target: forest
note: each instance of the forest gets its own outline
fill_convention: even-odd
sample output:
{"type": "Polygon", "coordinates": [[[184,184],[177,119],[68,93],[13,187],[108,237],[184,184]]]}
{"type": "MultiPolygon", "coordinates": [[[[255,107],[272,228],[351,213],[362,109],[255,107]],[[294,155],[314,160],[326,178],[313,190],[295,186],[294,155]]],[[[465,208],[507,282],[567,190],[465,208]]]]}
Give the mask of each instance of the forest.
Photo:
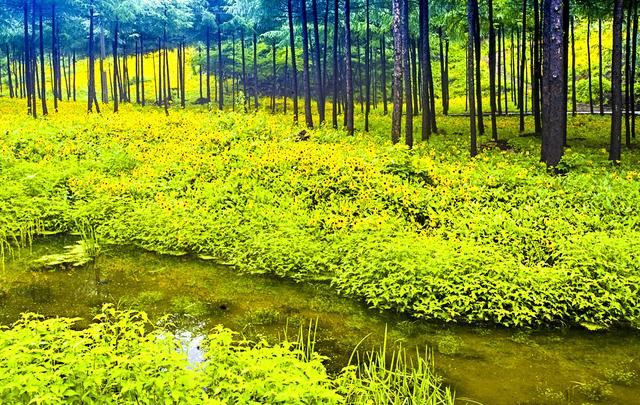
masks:
{"type": "Polygon", "coordinates": [[[636,135],[639,100],[638,0],[0,0],[0,403],[15,404],[535,404],[634,404],[640,396],[640,149],[636,135]]]}

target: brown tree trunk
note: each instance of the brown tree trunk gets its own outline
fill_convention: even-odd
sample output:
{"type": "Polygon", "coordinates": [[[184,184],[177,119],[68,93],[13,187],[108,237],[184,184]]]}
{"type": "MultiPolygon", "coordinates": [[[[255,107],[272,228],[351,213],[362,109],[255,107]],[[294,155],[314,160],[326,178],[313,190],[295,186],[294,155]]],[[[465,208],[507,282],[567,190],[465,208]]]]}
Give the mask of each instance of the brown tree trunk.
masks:
{"type": "Polygon", "coordinates": [[[621,132],[623,99],[622,94],[622,35],[623,13],[623,0],[614,0],[613,28],[612,65],[612,106],[611,133],[609,159],[617,164],[621,158],[621,132]]]}

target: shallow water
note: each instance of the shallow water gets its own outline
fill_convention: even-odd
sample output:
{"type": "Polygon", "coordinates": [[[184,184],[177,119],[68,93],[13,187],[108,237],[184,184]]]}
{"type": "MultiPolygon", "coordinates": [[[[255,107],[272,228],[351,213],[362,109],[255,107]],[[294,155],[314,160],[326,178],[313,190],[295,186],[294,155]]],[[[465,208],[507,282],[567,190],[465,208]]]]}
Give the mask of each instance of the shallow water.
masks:
{"type": "Polygon", "coordinates": [[[219,323],[242,333],[248,338],[276,341],[283,336],[285,327],[295,330],[317,318],[317,351],[326,356],[328,369],[335,372],[345,365],[354,347],[364,336],[371,334],[362,347],[370,348],[381,343],[387,327],[390,344],[434,349],[437,372],[455,389],[459,398],[467,397],[484,404],[556,404],[573,403],[640,404],[640,331],[614,331],[597,333],[575,330],[534,332],[486,327],[455,326],[417,322],[402,316],[374,311],[356,301],[339,297],[326,285],[300,284],[264,276],[237,275],[233,269],[193,257],[177,257],[163,256],[131,248],[107,247],[95,265],[73,270],[37,272],[29,271],[29,263],[43,255],[62,252],[63,246],[74,243],[73,237],[56,237],[36,242],[32,248],[23,250],[15,260],[8,260],[0,278],[0,324],[10,324],[23,312],[29,311],[51,316],[91,318],[104,303],[113,302],[121,308],[141,309],[156,317],[169,313],[177,314],[173,319],[179,327],[178,333],[188,342],[190,358],[197,362],[201,354],[196,347],[206,330],[219,323]]]}

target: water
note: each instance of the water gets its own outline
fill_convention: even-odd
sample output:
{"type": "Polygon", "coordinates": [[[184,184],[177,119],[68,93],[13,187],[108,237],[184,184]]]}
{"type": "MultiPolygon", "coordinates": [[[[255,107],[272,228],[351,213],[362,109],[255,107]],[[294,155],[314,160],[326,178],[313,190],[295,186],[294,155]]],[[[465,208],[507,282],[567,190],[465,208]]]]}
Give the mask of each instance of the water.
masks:
{"type": "Polygon", "coordinates": [[[111,247],[105,249],[95,265],[73,270],[35,272],[29,270],[29,263],[43,255],[62,252],[63,246],[75,242],[71,237],[56,237],[34,243],[33,249],[22,251],[17,259],[7,261],[5,271],[0,276],[0,324],[10,324],[23,312],[30,311],[49,316],[80,317],[89,321],[104,303],[115,303],[121,308],[140,308],[155,318],[168,313],[176,314],[173,319],[193,361],[202,360],[198,346],[206,330],[220,323],[254,340],[262,338],[275,342],[282,338],[286,327],[294,330],[317,318],[317,350],[328,358],[326,367],[334,373],[346,364],[353,349],[364,336],[371,334],[362,347],[368,349],[380,344],[387,327],[390,344],[394,346],[433,348],[436,359],[436,370],[461,398],[467,397],[484,404],[558,404],[573,403],[640,404],[640,331],[589,332],[576,330],[530,332],[489,327],[456,326],[418,322],[402,316],[374,311],[356,301],[337,296],[328,285],[299,284],[270,277],[239,275],[231,268],[193,257],[167,257],[131,248],[111,247]]]}

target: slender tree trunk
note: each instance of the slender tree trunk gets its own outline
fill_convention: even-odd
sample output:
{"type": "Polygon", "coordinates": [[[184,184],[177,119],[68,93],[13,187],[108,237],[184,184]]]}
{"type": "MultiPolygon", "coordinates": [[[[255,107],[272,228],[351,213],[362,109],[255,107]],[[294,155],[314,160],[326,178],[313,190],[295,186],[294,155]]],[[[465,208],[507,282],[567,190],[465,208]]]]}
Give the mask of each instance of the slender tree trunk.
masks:
{"type": "Polygon", "coordinates": [[[217,30],[217,35],[218,57],[218,83],[219,87],[218,106],[219,110],[224,110],[224,69],[222,56],[221,33],[221,24],[219,14],[216,14],[217,30]]]}
{"type": "Polygon", "coordinates": [[[409,54],[410,50],[409,11],[409,0],[402,0],[402,50],[404,78],[406,96],[405,131],[405,142],[409,148],[413,148],[413,117],[412,94],[412,89],[410,63],[410,58],[409,54]]]}
{"type": "Polygon", "coordinates": [[[381,35],[380,40],[380,48],[381,70],[381,87],[383,106],[383,114],[386,115],[388,114],[388,108],[387,85],[387,63],[385,37],[384,35],[381,35]]]}
{"type": "Polygon", "coordinates": [[[308,53],[309,47],[308,35],[307,20],[306,0],[301,0],[301,18],[302,28],[301,26],[303,45],[303,78],[305,98],[305,123],[308,128],[313,128],[313,119],[311,109],[311,91],[309,65],[309,57],[308,53]]]}
{"type": "Polygon", "coordinates": [[[502,36],[501,26],[499,26],[497,32],[497,52],[496,61],[497,67],[496,65],[497,79],[497,115],[502,115],[502,63],[501,65],[502,57],[502,47],[501,34],[502,36]]]}
{"type": "Polygon", "coordinates": [[[145,96],[145,86],[144,63],[144,44],[143,39],[144,38],[140,37],[140,67],[141,97],[141,103],[143,107],[144,107],[146,103],[145,96]]]}
{"type": "Polygon", "coordinates": [[[245,114],[248,110],[248,106],[250,102],[248,90],[247,76],[246,71],[245,46],[245,36],[244,38],[245,33],[244,29],[241,29],[241,57],[242,61],[241,65],[242,71],[243,93],[243,106],[245,114]]]}
{"type": "Polygon", "coordinates": [[[542,133],[542,125],[540,93],[540,88],[542,72],[540,57],[540,40],[541,34],[540,19],[539,0],[534,0],[534,28],[533,51],[533,55],[532,60],[533,64],[532,81],[532,111],[534,118],[534,124],[535,132],[539,137],[542,133]]]}
{"type": "Polygon", "coordinates": [[[402,85],[403,77],[403,49],[402,33],[403,29],[402,24],[402,0],[392,0],[392,10],[393,22],[392,26],[393,32],[394,51],[393,90],[393,103],[392,128],[392,143],[399,143],[401,132],[401,124],[403,104],[403,89],[402,85]]]}
{"type": "Polygon", "coordinates": [[[272,43],[272,92],[271,109],[271,113],[274,114],[276,109],[276,86],[277,80],[276,57],[276,43],[274,40],[272,43]]]}
{"type": "Polygon", "coordinates": [[[36,107],[32,102],[33,100],[31,94],[31,66],[30,43],[28,23],[28,10],[29,8],[27,0],[25,0],[23,8],[24,20],[24,61],[23,65],[24,75],[25,79],[22,81],[26,84],[27,110],[29,115],[33,115],[36,107]]]}
{"type": "Polygon", "coordinates": [[[623,102],[622,95],[622,35],[623,13],[623,0],[614,0],[613,30],[612,63],[612,105],[611,134],[609,159],[615,163],[619,162],[621,158],[621,138],[622,106],[623,102]]]}
{"type": "Polygon", "coordinates": [[[631,77],[631,98],[630,103],[631,101],[632,116],[631,114],[632,121],[631,126],[632,124],[631,135],[635,140],[636,124],[636,107],[635,88],[636,74],[637,52],[638,23],[638,1],[636,0],[634,3],[634,8],[632,44],[632,54],[631,77]]]}
{"type": "Polygon", "coordinates": [[[475,0],[467,0],[467,21],[468,29],[467,52],[467,88],[470,123],[470,153],[472,157],[476,156],[478,152],[477,150],[476,117],[475,118],[476,111],[474,73],[474,47],[476,28],[476,23],[475,14],[477,10],[477,4],[475,0]]]}
{"type": "Polygon", "coordinates": [[[333,71],[332,69],[333,77],[333,84],[332,107],[332,122],[333,128],[338,128],[338,110],[339,106],[338,91],[339,74],[338,63],[338,48],[339,26],[339,0],[334,0],[334,10],[333,33],[333,71]]]}
{"type": "Polygon", "coordinates": [[[253,32],[253,64],[254,86],[254,109],[257,111],[259,107],[259,103],[258,80],[257,54],[257,27],[254,27],[253,32]]]}
{"type": "Polygon", "coordinates": [[[288,103],[288,99],[287,101],[288,96],[289,80],[288,71],[289,61],[288,63],[289,48],[285,46],[285,57],[284,72],[283,77],[284,75],[283,87],[284,87],[283,91],[284,97],[283,110],[283,114],[287,115],[288,103]]]}
{"type": "Polygon", "coordinates": [[[105,44],[105,38],[104,27],[101,23],[100,32],[100,59],[99,64],[101,83],[101,87],[102,103],[108,103],[109,101],[107,83],[107,75],[104,66],[104,61],[106,57],[105,44]]]}
{"type": "Polygon", "coordinates": [[[319,119],[320,126],[325,122],[325,102],[321,58],[321,53],[319,37],[317,2],[316,0],[312,0],[313,31],[315,45],[314,50],[316,74],[317,96],[317,100],[319,119]]]}
{"type": "Polygon", "coordinates": [[[345,116],[348,135],[354,135],[354,119],[353,80],[352,60],[351,49],[351,9],[350,0],[345,0],[345,73],[346,95],[345,116]]]}
{"type": "Polygon", "coordinates": [[[211,71],[210,48],[210,28],[208,25],[206,28],[206,99],[208,104],[212,103],[211,102],[211,71]]]}
{"type": "Polygon", "coordinates": [[[8,43],[5,47],[6,51],[7,67],[7,73],[8,79],[7,77],[10,98],[14,98],[15,94],[13,84],[11,68],[10,51],[8,43]]]}
{"type": "Polygon", "coordinates": [[[594,114],[593,96],[592,83],[592,74],[591,51],[591,46],[590,42],[591,32],[591,21],[589,17],[587,25],[587,50],[588,72],[588,86],[589,102],[590,114],[594,114]]]}
{"type": "Polygon", "coordinates": [[[483,135],[485,131],[483,112],[482,85],[481,78],[481,34],[479,12],[478,0],[473,0],[474,12],[474,42],[476,78],[475,79],[475,85],[477,109],[477,116],[478,124],[477,129],[479,134],[483,135]]]}
{"type": "Polygon", "coordinates": [[[634,1],[628,1],[626,21],[625,29],[626,33],[624,75],[625,84],[624,88],[625,130],[625,140],[628,148],[631,144],[631,111],[630,98],[631,100],[630,91],[631,83],[630,79],[631,73],[631,31],[633,8],[634,1]]]}
{"type": "Polygon", "coordinates": [[[600,111],[600,115],[604,115],[604,104],[603,81],[603,61],[602,38],[602,20],[600,17],[598,22],[599,40],[599,45],[598,43],[599,51],[599,95],[600,111]]]}
{"type": "MultiPolygon", "coordinates": [[[[291,50],[291,54],[292,86],[293,118],[295,124],[297,125],[299,120],[298,115],[299,115],[298,106],[298,80],[296,56],[295,47],[295,37],[293,20],[292,11],[292,0],[287,0],[287,9],[289,29],[289,45],[291,50]]],[[[339,0],[335,0],[336,2],[339,0]]]]}
{"type": "MultiPolygon", "coordinates": [[[[563,0],[563,49],[565,57],[563,61],[564,63],[563,69],[564,81],[564,90],[561,94],[563,101],[565,116],[565,121],[567,120],[566,116],[569,110],[568,106],[569,88],[569,62],[570,16],[570,0],[563,0]]],[[[567,124],[564,125],[563,145],[567,147],[567,124]]]]}
{"type": "MultiPolygon", "coordinates": [[[[113,48],[113,81],[115,84],[118,80],[119,73],[118,58],[118,36],[119,24],[117,20],[116,21],[114,33],[113,48]]],[[[118,104],[119,102],[118,97],[114,97],[113,104],[114,112],[118,112],[118,104]]]]}
{"type": "MultiPolygon", "coordinates": [[[[56,15],[56,11],[55,4],[52,4],[52,20],[51,24],[52,38],[52,47],[53,69],[53,81],[55,90],[53,93],[54,111],[58,113],[58,100],[62,100],[61,84],[60,75],[60,62],[58,53],[57,34],[56,15]]],[[[41,12],[42,15],[42,9],[41,12]]]]}
{"type": "Polygon", "coordinates": [[[41,77],[41,82],[40,95],[42,107],[42,114],[46,116],[48,112],[46,101],[46,87],[45,72],[44,49],[43,21],[43,15],[42,6],[40,6],[39,13],[39,45],[41,77]]]}
{"type": "Polygon", "coordinates": [[[492,137],[494,141],[498,140],[496,114],[497,110],[496,101],[496,89],[495,85],[496,77],[496,39],[493,15],[493,0],[488,0],[489,18],[489,60],[490,82],[490,101],[491,115],[492,137]]]}
{"type": "MultiPolygon", "coordinates": [[[[93,56],[94,56],[93,48],[94,20],[94,11],[91,5],[90,12],[90,17],[89,40],[89,55],[88,62],[89,66],[88,91],[88,111],[91,112],[93,111],[93,105],[95,89],[95,76],[93,56]]],[[[75,82],[75,54],[74,56],[74,84],[75,82]]],[[[75,100],[75,90],[74,92],[74,102],[75,100]]]]}
{"type": "Polygon", "coordinates": [[[424,76],[421,85],[421,101],[422,113],[421,134],[422,140],[429,140],[431,133],[431,116],[432,112],[429,98],[429,73],[428,68],[430,56],[429,47],[429,24],[428,9],[429,5],[428,0],[419,2],[419,16],[421,43],[421,63],[424,72],[424,76]]]}
{"type": "Polygon", "coordinates": [[[525,85],[524,81],[526,66],[526,37],[527,29],[526,25],[527,9],[527,0],[523,0],[522,5],[522,36],[520,58],[520,70],[519,93],[519,97],[518,102],[520,110],[520,132],[525,132],[525,85]]]}
{"type": "Polygon", "coordinates": [[[366,33],[365,52],[365,87],[366,91],[365,120],[365,132],[369,132],[369,118],[371,107],[371,50],[370,43],[371,39],[370,24],[370,19],[369,0],[365,0],[366,33]]]}
{"type": "Polygon", "coordinates": [[[577,105],[576,82],[576,65],[575,42],[574,19],[575,17],[571,16],[570,26],[571,34],[571,51],[572,57],[571,55],[572,61],[572,114],[575,116],[577,113],[577,105]]]}

